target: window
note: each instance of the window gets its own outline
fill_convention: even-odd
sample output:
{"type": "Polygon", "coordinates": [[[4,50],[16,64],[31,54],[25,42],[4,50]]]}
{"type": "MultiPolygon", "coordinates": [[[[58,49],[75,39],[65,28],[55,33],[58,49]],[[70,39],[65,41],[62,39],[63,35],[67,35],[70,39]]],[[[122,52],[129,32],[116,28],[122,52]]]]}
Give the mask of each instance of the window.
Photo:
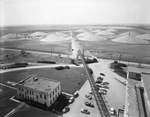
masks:
{"type": "Polygon", "coordinates": [[[40,98],[42,98],[42,94],[40,94],[40,98]]]}
{"type": "Polygon", "coordinates": [[[46,95],[44,95],[44,99],[46,99],[46,95]]]}
{"type": "Polygon", "coordinates": [[[38,95],[36,95],[37,100],[38,99],[38,95]]]}

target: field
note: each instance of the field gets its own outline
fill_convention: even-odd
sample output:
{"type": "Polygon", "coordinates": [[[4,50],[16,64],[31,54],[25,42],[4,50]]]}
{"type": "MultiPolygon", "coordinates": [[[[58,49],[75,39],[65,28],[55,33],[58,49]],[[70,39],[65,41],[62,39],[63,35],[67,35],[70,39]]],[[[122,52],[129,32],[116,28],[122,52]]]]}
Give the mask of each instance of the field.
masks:
{"type": "MultiPolygon", "coordinates": [[[[83,46],[84,50],[87,51],[92,50],[95,52],[91,53],[98,57],[102,58],[119,59],[120,55],[122,59],[127,61],[134,60],[136,61],[134,62],[140,62],[138,61],[149,63],[150,57],[150,44],[142,45],[144,44],[132,44],[116,43],[111,40],[119,36],[119,34],[130,31],[133,32],[140,34],[144,34],[149,32],[150,30],[148,26],[127,26],[131,28],[129,29],[117,29],[117,32],[114,33],[117,35],[111,36],[102,36],[107,38],[107,40],[103,41],[79,41],[80,45],[83,46]]],[[[14,40],[8,39],[12,41],[5,41],[0,43],[0,47],[9,48],[14,48],[30,50],[36,51],[60,53],[67,54],[71,54],[71,41],[69,41],[54,43],[41,42],[40,39],[36,39],[14,40]]],[[[19,26],[21,27],[8,27],[1,29],[1,36],[7,33],[9,33],[13,31],[15,33],[28,33],[30,34],[37,31],[42,31],[46,33],[50,33],[62,31],[61,32],[65,31],[64,32],[64,33],[69,34],[69,31],[72,31],[75,36],[78,34],[79,34],[79,32],[75,32],[75,29],[79,27],[83,27],[83,28],[88,30],[88,26],[62,26],[48,26],[44,27],[40,26],[36,26],[30,27],[32,26],[27,27],[23,27],[19,26]]],[[[110,27],[108,26],[101,30],[103,30],[107,27],[108,28],[110,27]]],[[[97,27],[99,26],[94,26],[97,27]]]]}

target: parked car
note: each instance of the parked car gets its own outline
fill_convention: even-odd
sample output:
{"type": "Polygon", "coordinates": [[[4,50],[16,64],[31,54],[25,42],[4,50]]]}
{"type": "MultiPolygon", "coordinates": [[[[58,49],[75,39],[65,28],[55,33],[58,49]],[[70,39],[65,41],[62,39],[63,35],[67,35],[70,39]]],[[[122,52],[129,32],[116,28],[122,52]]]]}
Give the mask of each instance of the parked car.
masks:
{"type": "Polygon", "coordinates": [[[68,66],[63,67],[66,69],[70,69],[70,67],[68,66]]]}
{"type": "Polygon", "coordinates": [[[76,91],[73,96],[75,98],[77,98],[79,95],[78,91],[76,91]]]}
{"type": "Polygon", "coordinates": [[[108,85],[101,85],[101,88],[109,89],[108,85]]]}
{"type": "Polygon", "coordinates": [[[104,88],[100,88],[101,91],[107,92],[108,91],[104,88]]]}
{"type": "Polygon", "coordinates": [[[61,111],[64,113],[71,111],[70,110],[70,108],[68,106],[66,107],[61,111]]]}
{"type": "Polygon", "coordinates": [[[65,68],[63,66],[59,66],[54,68],[57,70],[63,70],[65,68]]]}
{"type": "Polygon", "coordinates": [[[101,90],[99,90],[99,93],[103,95],[107,95],[105,94],[107,93],[101,90]]]}
{"type": "Polygon", "coordinates": [[[101,77],[97,77],[97,80],[102,80],[103,82],[103,78],[101,77]]]}
{"type": "Polygon", "coordinates": [[[110,109],[110,114],[113,116],[117,115],[116,114],[116,110],[113,108],[110,109]]]}
{"type": "Polygon", "coordinates": [[[105,76],[105,74],[104,73],[100,73],[100,75],[105,76]]]}
{"type": "Polygon", "coordinates": [[[102,83],[102,80],[96,80],[96,83],[102,83]]]}
{"type": "Polygon", "coordinates": [[[109,82],[102,82],[101,85],[109,85],[109,82]]]}
{"type": "Polygon", "coordinates": [[[90,112],[86,109],[81,109],[81,112],[86,114],[90,114],[90,112]]]}
{"type": "Polygon", "coordinates": [[[90,102],[85,102],[85,105],[90,107],[94,107],[94,105],[90,102]]]}
{"type": "Polygon", "coordinates": [[[90,100],[92,100],[92,96],[90,95],[85,94],[85,97],[89,99],[90,100]]]}
{"type": "Polygon", "coordinates": [[[75,99],[73,98],[75,97],[71,97],[68,102],[71,103],[73,103],[75,99]]]}
{"type": "Polygon", "coordinates": [[[94,93],[91,91],[89,91],[89,94],[92,95],[94,93]]]}

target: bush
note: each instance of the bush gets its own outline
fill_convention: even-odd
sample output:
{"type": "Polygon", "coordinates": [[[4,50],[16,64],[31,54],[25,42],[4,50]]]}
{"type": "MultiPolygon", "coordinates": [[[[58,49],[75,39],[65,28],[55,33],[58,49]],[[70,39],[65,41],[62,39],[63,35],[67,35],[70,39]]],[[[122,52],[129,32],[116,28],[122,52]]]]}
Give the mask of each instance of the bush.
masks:
{"type": "Polygon", "coordinates": [[[117,64],[121,67],[127,67],[127,65],[123,63],[119,63],[117,64]]]}

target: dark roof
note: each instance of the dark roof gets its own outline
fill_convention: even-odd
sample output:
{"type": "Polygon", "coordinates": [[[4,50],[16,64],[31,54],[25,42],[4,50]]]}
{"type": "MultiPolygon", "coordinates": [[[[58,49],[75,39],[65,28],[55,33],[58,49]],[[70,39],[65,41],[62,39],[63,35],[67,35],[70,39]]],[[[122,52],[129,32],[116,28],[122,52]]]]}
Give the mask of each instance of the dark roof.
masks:
{"type": "Polygon", "coordinates": [[[129,73],[129,78],[132,79],[136,80],[141,81],[141,74],[140,73],[130,72],[129,73]]]}

